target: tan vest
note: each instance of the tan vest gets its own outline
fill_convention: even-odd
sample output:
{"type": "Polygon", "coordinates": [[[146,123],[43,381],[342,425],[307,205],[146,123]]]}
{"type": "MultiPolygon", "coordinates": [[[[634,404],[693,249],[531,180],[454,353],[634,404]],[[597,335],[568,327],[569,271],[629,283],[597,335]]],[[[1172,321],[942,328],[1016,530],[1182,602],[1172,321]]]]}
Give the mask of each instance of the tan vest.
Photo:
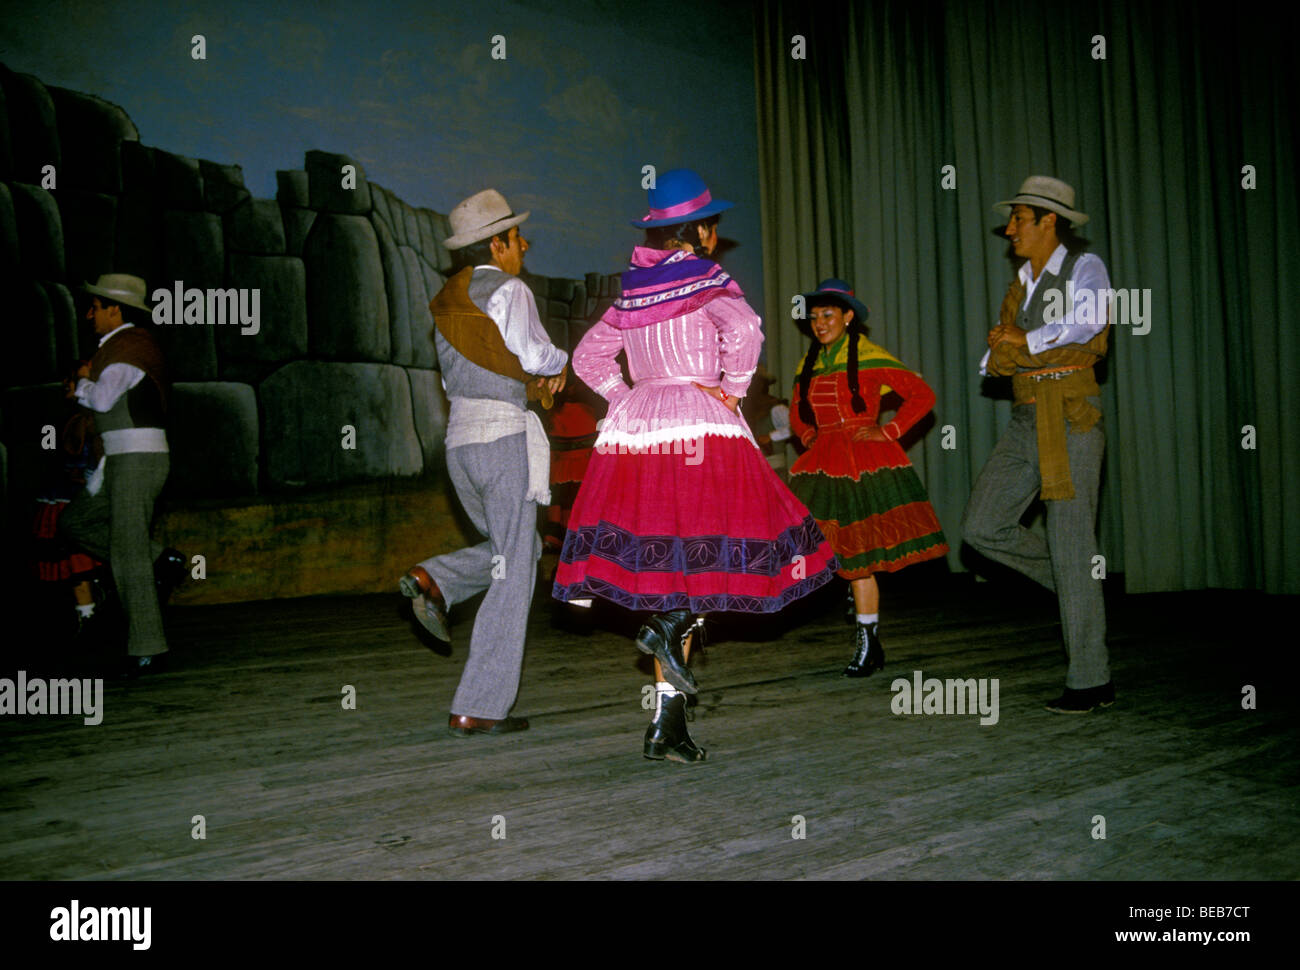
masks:
{"type": "Polygon", "coordinates": [[[553,396],[545,384],[546,378],[532,375],[523,370],[517,357],[507,348],[497,323],[470,300],[468,293],[473,267],[466,267],[448,280],[430,304],[437,331],[461,354],[471,362],[489,371],[525,383],[528,400],[539,400],[546,409],[552,408],[553,396]]]}

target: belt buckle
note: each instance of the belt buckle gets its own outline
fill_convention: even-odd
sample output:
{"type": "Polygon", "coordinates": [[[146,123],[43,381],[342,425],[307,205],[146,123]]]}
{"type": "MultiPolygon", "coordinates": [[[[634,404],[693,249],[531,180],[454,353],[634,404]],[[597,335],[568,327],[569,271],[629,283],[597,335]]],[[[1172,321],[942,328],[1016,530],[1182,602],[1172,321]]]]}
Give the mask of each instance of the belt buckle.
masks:
{"type": "Polygon", "coordinates": [[[1066,377],[1071,371],[1059,371],[1045,374],[1030,375],[1032,380],[1038,384],[1045,380],[1060,380],[1066,377]]]}

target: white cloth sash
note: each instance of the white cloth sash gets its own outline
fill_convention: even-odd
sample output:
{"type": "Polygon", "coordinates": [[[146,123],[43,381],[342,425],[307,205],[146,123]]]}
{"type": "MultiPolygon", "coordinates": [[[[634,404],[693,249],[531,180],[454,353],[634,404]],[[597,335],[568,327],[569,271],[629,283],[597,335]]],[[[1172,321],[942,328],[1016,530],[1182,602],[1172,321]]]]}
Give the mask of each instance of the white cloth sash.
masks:
{"type": "Polygon", "coordinates": [[[488,443],[514,434],[525,433],[528,465],[528,489],[525,500],[534,501],[543,506],[551,504],[549,484],[550,470],[550,444],[539,417],[530,410],[522,410],[507,402],[493,399],[451,397],[445,445],[449,449],[463,445],[488,443]]]}

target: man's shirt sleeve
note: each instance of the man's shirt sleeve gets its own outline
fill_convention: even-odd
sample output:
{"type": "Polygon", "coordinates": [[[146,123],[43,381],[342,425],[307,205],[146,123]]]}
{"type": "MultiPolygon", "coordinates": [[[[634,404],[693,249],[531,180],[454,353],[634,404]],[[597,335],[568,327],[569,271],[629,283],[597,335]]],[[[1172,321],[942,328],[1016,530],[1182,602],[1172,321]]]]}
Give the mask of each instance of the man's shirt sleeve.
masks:
{"type": "Polygon", "coordinates": [[[532,292],[522,280],[516,277],[509,280],[496,290],[488,301],[487,312],[501,331],[507,349],[519,359],[521,367],[528,373],[551,376],[559,374],[568,361],[568,354],[552,344],[541,322],[532,292]]]}
{"type": "Polygon", "coordinates": [[[115,405],[122,395],[135,386],[145,377],[145,371],[128,363],[113,363],[104,368],[98,381],[91,381],[85,377],[79,380],[75,390],[75,396],[79,403],[95,411],[102,413],[109,411],[115,405]]]}
{"type": "Polygon", "coordinates": [[[1077,260],[1071,281],[1073,285],[1073,303],[1066,308],[1065,315],[1059,320],[1026,332],[1029,351],[1035,355],[1058,346],[1069,344],[1085,344],[1104,328],[1108,322],[1109,296],[1109,278],[1103,262],[1094,254],[1084,254],[1077,260]]]}

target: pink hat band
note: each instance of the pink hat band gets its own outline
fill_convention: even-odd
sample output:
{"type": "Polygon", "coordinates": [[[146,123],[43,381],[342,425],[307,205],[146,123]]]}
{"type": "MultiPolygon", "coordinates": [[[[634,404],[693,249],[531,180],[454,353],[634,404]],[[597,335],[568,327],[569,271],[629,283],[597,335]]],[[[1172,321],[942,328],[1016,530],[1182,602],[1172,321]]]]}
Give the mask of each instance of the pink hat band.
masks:
{"type": "Polygon", "coordinates": [[[662,209],[650,208],[646,216],[642,217],[642,223],[653,220],[668,219],[688,215],[708,205],[712,201],[711,192],[707,188],[701,195],[682,203],[662,209]]]}

